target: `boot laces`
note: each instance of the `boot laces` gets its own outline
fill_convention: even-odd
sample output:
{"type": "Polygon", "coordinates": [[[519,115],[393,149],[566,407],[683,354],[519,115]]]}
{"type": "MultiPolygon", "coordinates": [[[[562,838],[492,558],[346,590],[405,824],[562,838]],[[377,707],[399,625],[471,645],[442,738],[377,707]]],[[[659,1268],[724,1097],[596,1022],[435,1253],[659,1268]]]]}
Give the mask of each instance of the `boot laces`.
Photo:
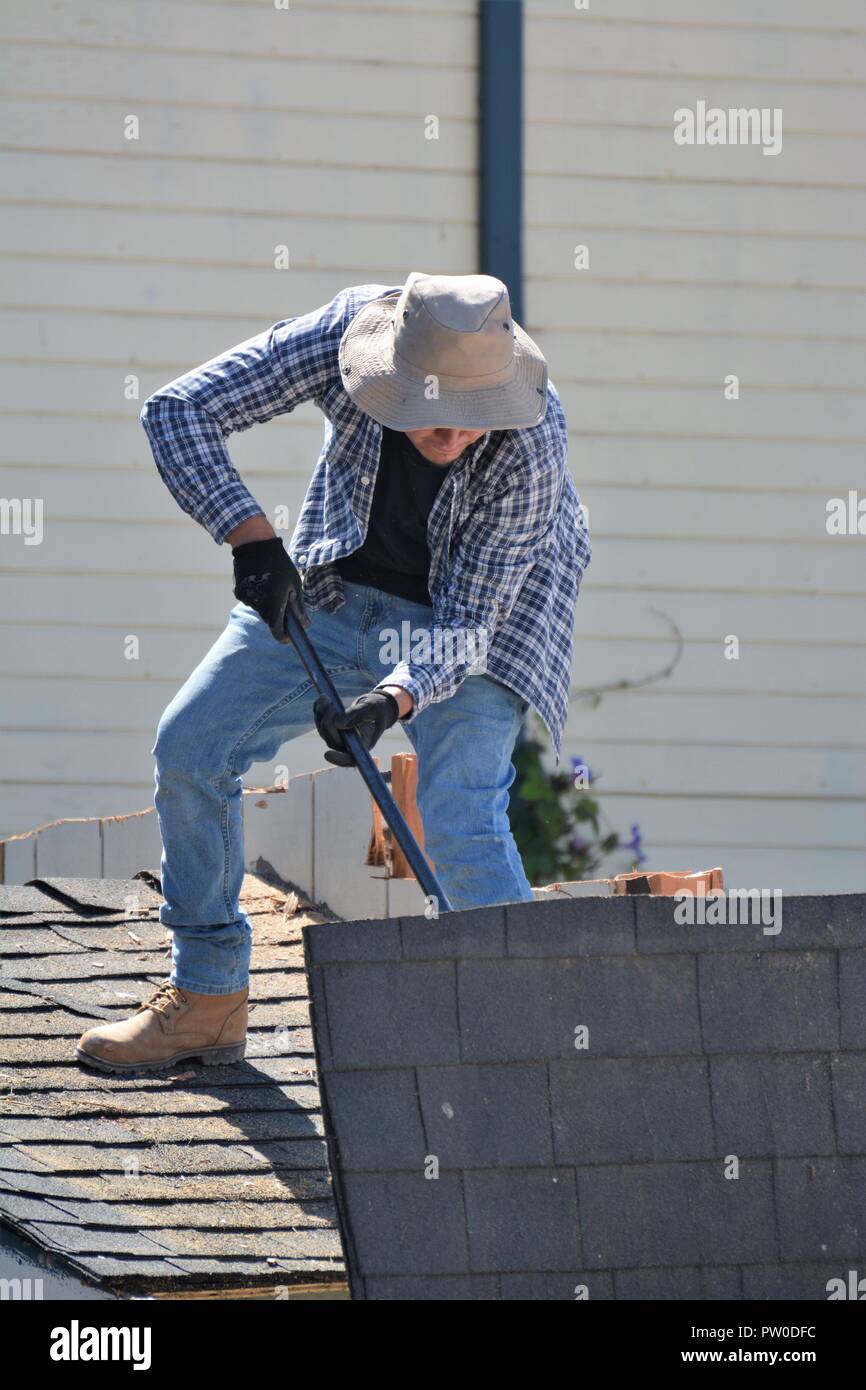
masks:
{"type": "Polygon", "coordinates": [[[160,986],[149,1000],[139,1006],[139,1011],[150,1009],[164,1014],[168,1007],[180,1008],[183,1004],[184,998],[180,991],[167,980],[160,986]]]}

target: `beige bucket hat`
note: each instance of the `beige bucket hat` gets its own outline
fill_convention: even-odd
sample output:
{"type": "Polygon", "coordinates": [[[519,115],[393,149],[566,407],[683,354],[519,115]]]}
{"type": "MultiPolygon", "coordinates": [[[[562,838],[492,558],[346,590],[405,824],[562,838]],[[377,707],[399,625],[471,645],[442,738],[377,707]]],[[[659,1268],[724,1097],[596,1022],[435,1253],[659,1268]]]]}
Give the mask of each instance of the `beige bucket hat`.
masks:
{"type": "Polygon", "coordinates": [[[398,431],[440,427],[501,430],[531,427],[541,422],[547,408],[547,367],[543,354],[530,337],[513,321],[507,287],[498,279],[485,275],[431,275],[412,271],[402,290],[372,301],[360,310],[343,334],[338,355],[343,385],[358,407],[382,425],[398,431]]]}

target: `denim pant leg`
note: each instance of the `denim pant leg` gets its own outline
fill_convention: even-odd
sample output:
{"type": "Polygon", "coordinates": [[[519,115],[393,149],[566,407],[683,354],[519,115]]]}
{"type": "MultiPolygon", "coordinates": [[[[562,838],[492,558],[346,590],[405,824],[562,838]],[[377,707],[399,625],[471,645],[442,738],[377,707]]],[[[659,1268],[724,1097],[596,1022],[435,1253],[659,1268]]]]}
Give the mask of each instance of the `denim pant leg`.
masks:
{"type": "MultiPolygon", "coordinates": [[[[418,754],[418,805],[424,826],[425,848],[454,909],[532,900],[532,891],[511,831],[508,816],[508,793],[516,773],[510,758],[528,705],[518,694],[485,674],[467,676],[452,698],[428,706],[411,724],[403,726],[418,754]]],[[[383,627],[401,632],[401,622],[408,621],[410,631],[426,627],[432,620],[432,608],[394,598],[383,618],[383,627]]],[[[376,662],[377,681],[388,673],[389,661],[382,663],[369,639],[367,665],[376,662]]]]}
{"type": "MultiPolygon", "coordinates": [[[[163,844],[162,883],[165,901],[159,919],[173,930],[173,984],[195,992],[221,995],[246,987],[252,938],[249,921],[238,905],[244,870],[242,811],[242,775],[253,762],[272,760],[283,743],[314,728],[312,706],[316,693],[292,645],[278,644],[253,610],[238,604],[224,632],[163,714],[154,751],[157,761],[155,801],[163,844]]],[[[314,612],[309,634],[343,699],[347,701],[371,688],[368,674],[358,669],[358,631],[365,609],[363,591],[335,613],[314,612]]]]}

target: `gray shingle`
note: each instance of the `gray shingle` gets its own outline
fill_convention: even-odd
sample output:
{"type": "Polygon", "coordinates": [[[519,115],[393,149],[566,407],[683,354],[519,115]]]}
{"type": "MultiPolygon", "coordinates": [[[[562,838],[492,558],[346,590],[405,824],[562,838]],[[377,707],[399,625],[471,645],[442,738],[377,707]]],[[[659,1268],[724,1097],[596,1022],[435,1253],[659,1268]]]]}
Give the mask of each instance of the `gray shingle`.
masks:
{"type": "Polygon", "coordinates": [[[386,1171],[420,1168],[428,1151],[421,1122],[414,1070],[386,1070],[378,1071],[331,1072],[323,1077],[323,1088],[339,1148],[341,1164],[346,1171],[357,1169],[376,1169],[386,1171]]]}
{"type": "Polygon", "coordinates": [[[618,896],[614,897],[586,897],[569,900],[554,900],[544,905],[544,911],[539,913],[539,904],[526,902],[507,904],[506,911],[508,954],[517,957],[533,957],[599,955],[630,953],[635,950],[635,928],[634,897],[618,896]]]}
{"type": "Polygon", "coordinates": [[[519,960],[462,962],[459,967],[458,986],[463,1054],[470,1061],[512,1061],[574,1057],[576,1028],[589,1028],[589,1055],[662,1055],[700,1052],[700,1033],[694,985],[694,961],[688,957],[643,958],[613,957],[580,959],[519,960]]]}
{"type": "Polygon", "coordinates": [[[833,1050],[839,1046],[839,1016],[834,953],[765,952],[757,955],[709,955],[698,958],[699,988],[704,1043],[708,1052],[730,1052],[833,1050]]]}
{"type": "Polygon", "coordinates": [[[491,1301],[500,1298],[497,1276],[473,1275],[440,1275],[436,1276],[368,1277],[364,1282],[366,1299],[371,1300],[410,1301],[491,1301]]]}
{"type": "Polygon", "coordinates": [[[611,1273],[596,1271],[578,1271],[570,1273],[551,1272],[516,1274],[504,1274],[500,1276],[502,1300],[519,1301],[608,1301],[614,1297],[613,1281],[611,1273]]]}
{"type": "Polygon", "coordinates": [[[431,1153],[436,1154],[443,1168],[545,1165],[553,1162],[546,1068],[542,1065],[466,1066],[419,1069],[417,1074],[424,1121],[431,1153]]]}
{"type": "Polygon", "coordinates": [[[852,1053],[831,1058],[832,1089],[838,1139],[838,1149],[841,1154],[862,1154],[866,1153],[866,1065],[866,1053],[852,1053]]]}
{"type": "Polygon", "coordinates": [[[582,1265],[577,1200],[573,1169],[540,1168],[536,1169],[472,1171],[465,1174],[465,1195],[471,1266],[476,1271],[524,1272],[570,1270],[582,1265]]]}
{"type": "Polygon", "coordinates": [[[715,1164],[665,1164],[579,1168],[577,1176],[585,1260],[589,1266],[623,1268],[644,1266],[715,1265],[777,1258],[771,1164],[758,1162],[741,1164],[739,1179],[725,1179],[721,1160],[715,1164]]]}
{"type": "Polygon", "coordinates": [[[715,1156],[706,1061],[700,1058],[634,1059],[595,1059],[585,1056],[576,1061],[550,1063],[550,1089],[557,1162],[578,1164],[707,1158],[715,1156]]]}
{"type": "Polygon", "coordinates": [[[856,1260],[866,1258],[866,1160],[843,1158],[779,1159],[776,1166],[776,1190],[782,1260],[820,1261],[831,1253],[838,1258],[856,1260]]]}
{"type": "Polygon", "coordinates": [[[710,1070],[719,1153],[747,1157],[806,1154],[833,1154],[835,1149],[828,1057],[797,1054],[793,1056],[761,1055],[716,1056],[711,1059],[710,1070]]]}
{"type": "Polygon", "coordinates": [[[462,1185],[459,1175],[445,1174],[429,1180],[420,1168],[417,1174],[346,1174],[343,1187],[348,1204],[350,1236],[356,1249],[360,1267],[365,1276],[418,1274],[425,1275],[469,1273],[462,1185]]]}
{"type": "Polygon", "coordinates": [[[841,1008],[841,1046],[847,1049],[866,1049],[866,949],[839,952],[839,981],[841,1008]]]}
{"type": "Polygon", "coordinates": [[[336,964],[323,967],[334,1066],[345,1069],[392,1065],[397,1057],[403,1066],[456,1062],[458,1051],[455,981],[455,966],[451,963],[406,963],[400,964],[336,964]]]}
{"type": "Polygon", "coordinates": [[[414,916],[402,918],[400,923],[404,958],[417,960],[443,960],[452,958],[489,957],[502,957],[505,952],[505,909],[501,906],[492,906],[441,915],[437,920],[414,916]]]}
{"type": "Polygon", "coordinates": [[[617,1270],[614,1279],[617,1300],[688,1301],[738,1300],[742,1295],[740,1269],[733,1266],[692,1266],[676,1268],[617,1270]]]}
{"type": "Polygon", "coordinates": [[[334,962],[355,961],[369,962],[398,961],[401,957],[399,923],[384,919],[350,922],[310,924],[303,932],[310,965],[318,965],[334,962]]]}

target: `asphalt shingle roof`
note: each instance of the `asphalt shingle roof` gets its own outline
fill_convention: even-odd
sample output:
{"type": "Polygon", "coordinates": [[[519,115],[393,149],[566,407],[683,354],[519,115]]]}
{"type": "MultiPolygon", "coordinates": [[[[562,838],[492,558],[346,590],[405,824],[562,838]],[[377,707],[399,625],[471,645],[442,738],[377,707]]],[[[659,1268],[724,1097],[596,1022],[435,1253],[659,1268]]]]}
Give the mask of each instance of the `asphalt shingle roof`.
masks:
{"type": "Polygon", "coordinates": [[[169,935],[157,919],[159,897],[146,878],[127,881],[38,879],[32,885],[0,887],[0,1220],[82,1277],[118,1292],[183,1292],[206,1288],[343,1282],[344,1266],[328,1167],[310,1024],[301,932],[315,914],[285,913],[285,895],[251,877],[245,885],[244,905],[255,926],[250,1028],[246,1061],[230,1068],[183,1062],[165,1073],[126,1079],[87,1071],[74,1058],[74,1041],[93,1021],[126,1017],[170,973],[169,935]]]}

